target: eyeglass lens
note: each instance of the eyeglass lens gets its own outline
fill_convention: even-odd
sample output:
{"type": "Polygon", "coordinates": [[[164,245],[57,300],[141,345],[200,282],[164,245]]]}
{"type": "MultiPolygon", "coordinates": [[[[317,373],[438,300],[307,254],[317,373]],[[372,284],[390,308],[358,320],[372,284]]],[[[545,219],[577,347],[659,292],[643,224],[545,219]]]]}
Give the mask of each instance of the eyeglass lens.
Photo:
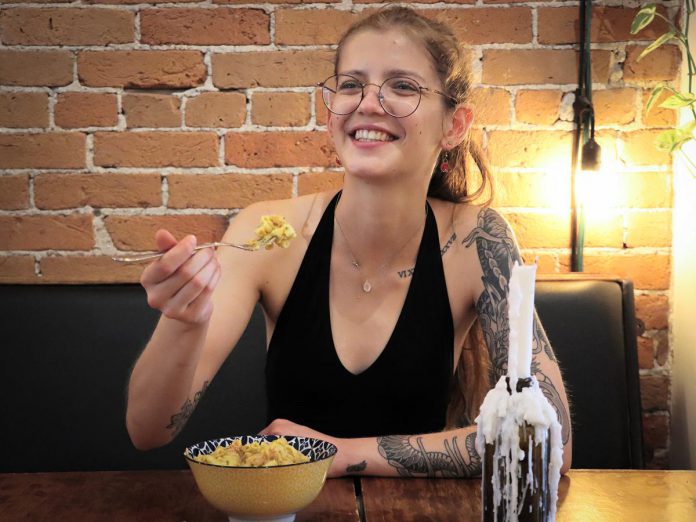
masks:
{"type": "MultiPolygon", "coordinates": [[[[365,85],[355,78],[348,75],[335,75],[325,81],[323,85],[322,92],[324,103],[332,113],[340,115],[350,114],[357,109],[370,86],[374,86],[374,84],[365,85]]],[[[410,78],[404,77],[395,77],[386,80],[379,89],[378,99],[383,109],[389,114],[396,117],[404,117],[413,113],[420,103],[421,91],[419,84],[410,78]]]]}

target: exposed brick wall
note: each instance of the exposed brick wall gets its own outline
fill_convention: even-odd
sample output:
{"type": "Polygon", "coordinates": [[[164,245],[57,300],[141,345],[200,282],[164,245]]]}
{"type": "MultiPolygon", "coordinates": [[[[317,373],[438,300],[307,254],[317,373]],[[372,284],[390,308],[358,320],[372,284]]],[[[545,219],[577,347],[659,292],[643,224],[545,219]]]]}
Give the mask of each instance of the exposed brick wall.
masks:
{"type": "MultiPolygon", "coordinates": [[[[104,282],[137,281],[140,268],[113,264],[108,257],[120,251],[152,249],[154,231],[163,225],[180,235],[194,231],[203,240],[218,239],[236,210],[261,199],[291,197],[341,185],[341,174],[324,128],[327,115],[314,84],[331,74],[333,49],[343,29],[375,6],[373,1],[309,2],[301,0],[269,0],[259,5],[240,0],[194,2],[125,0],[1,1],[0,15],[0,282],[104,282]]],[[[541,272],[569,272],[568,168],[572,126],[572,94],[577,78],[578,7],[561,1],[473,0],[411,3],[429,16],[447,18],[465,43],[474,75],[474,100],[477,105],[476,133],[491,156],[499,186],[496,204],[513,225],[525,255],[538,258],[541,272]]],[[[635,280],[645,434],[649,465],[658,467],[667,465],[671,363],[668,330],[671,253],[671,159],[653,148],[655,135],[676,122],[670,110],[644,111],[651,85],[677,79],[681,56],[677,46],[665,46],[638,64],[635,57],[665,28],[658,23],[637,37],[628,34],[636,4],[618,0],[594,7],[592,38],[593,76],[598,138],[606,153],[620,164],[625,182],[612,207],[598,218],[588,217],[586,271],[618,274],[635,280]]],[[[677,17],[678,2],[672,0],[659,6],[668,17],[677,17]]]]}

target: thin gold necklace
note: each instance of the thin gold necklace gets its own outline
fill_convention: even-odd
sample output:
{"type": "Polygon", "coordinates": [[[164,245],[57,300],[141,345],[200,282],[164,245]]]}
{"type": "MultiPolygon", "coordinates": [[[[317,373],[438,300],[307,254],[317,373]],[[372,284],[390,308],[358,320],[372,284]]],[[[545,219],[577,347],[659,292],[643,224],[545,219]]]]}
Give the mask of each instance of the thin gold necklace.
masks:
{"type": "MultiPolygon", "coordinates": [[[[341,234],[345,242],[352,259],[351,263],[354,268],[360,272],[362,272],[360,263],[353,252],[347,237],[341,225],[336,212],[338,200],[334,209],[334,218],[341,234]]],[[[407,239],[394,255],[381,265],[380,265],[375,273],[380,274],[382,270],[392,263],[401,253],[411,241],[414,235],[410,235],[407,239]]],[[[364,293],[370,293],[373,287],[372,283],[370,282],[369,278],[364,278],[362,285],[362,289],[364,293]]],[[[428,209],[426,204],[425,214],[427,220],[428,209]]]]}

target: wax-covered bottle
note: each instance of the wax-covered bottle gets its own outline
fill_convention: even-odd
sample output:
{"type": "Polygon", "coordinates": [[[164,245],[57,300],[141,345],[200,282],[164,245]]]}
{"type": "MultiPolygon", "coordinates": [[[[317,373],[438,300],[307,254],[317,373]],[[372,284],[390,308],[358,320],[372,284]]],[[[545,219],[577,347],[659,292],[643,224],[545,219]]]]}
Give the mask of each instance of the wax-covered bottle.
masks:
{"type": "MultiPolygon", "coordinates": [[[[519,416],[507,415],[498,426],[497,432],[492,440],[485,440],[482,475],[482,518],[484,522],[545,522],[552,518],[549,481],[550,445],[550,433],[548,429],[521,421],[519,416]]],[[[526,378],[517,380],[516,393],[532,386],[532,379],[526,378]]],[[[506,380],[508,395],[512,396],[508,378],[506,380]]]]}

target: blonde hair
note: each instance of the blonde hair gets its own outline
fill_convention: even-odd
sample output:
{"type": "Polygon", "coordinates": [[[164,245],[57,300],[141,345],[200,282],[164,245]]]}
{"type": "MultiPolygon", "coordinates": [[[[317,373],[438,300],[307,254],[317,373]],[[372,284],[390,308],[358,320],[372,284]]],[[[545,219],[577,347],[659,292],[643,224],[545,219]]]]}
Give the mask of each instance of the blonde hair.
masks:
{"type": "MultiPolygon", "coordinates": [[[[449,108],[470,102],[471,90],[471,73],[465,61],[462,47],[450,27],[444,23],[425,17],[408,7],[394,6],[381,9],[352,25],[342,37],[338,45],[334,68],[337,73],[342,50],[348,39],[359,32],[368,30],[383,31],[396,28],[403,31],[416,42],[420,42],[432,57],[433,64],[446,92],[453,100],[442,98],[449,108]]],[[[487,206],[493,198],[492,175],[485,156],[480,146],[468,137],[463,142],[449,151],[449,169],[446,173],[440,170],[443,151],[433,172],[428,190],[428,196],[457,203],[474,201],[487,206]],[[477,174],[480,180],[475,186],[473,180],[477,174]]],[[[489,372],[489,359],[478,320],[467,335],[452,383],[452,393],[447,415],[447,428],[472,423],[478,412],[479,407],[490,385],[489,372]]]]}

